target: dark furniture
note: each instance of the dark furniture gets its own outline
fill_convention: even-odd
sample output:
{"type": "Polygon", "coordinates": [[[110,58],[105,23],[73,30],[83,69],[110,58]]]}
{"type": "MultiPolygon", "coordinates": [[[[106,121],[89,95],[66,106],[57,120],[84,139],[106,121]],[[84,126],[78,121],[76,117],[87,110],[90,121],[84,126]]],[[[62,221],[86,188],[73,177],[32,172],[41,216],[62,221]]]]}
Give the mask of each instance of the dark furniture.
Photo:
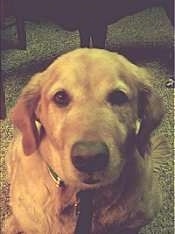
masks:
{"type": "Polygon", "coordinates": [[[26,48],[26,36],[25,27],[24,23],[25,19],[47,18],[51,20],[60,25],[67,30],[73,30],[78,29],[80,34],[80,47],[89,47],[90,39],[92,39],[93,47],[104,48],[107,30],[107,25],[111,24],[124,17],[133,14],[150,7],[157,6],[162,6],[165,10],[173,25],[174,23],[174,0],[132,0],[134,1],[126,0],[122,0],[118,1],[114,0],[96,0],[92,1],[86,0],[87,1],[77,0],[72,1],[68,0],[44,0],[46,1],[38,0],[7,0],[12,2],[13,11],[16,18],[18,39],[21,48],[26,48]]]}

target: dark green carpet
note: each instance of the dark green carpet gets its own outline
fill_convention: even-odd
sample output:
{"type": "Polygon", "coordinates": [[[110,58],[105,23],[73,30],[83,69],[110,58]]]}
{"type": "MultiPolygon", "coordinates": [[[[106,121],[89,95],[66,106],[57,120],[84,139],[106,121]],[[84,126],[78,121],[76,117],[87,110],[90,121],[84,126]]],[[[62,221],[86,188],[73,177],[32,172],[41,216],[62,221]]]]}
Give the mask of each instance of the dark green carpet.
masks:
{"type": "MultiPolygon", "coordinates": [[[[167,161],[165,165],[160,172],[160,181],[164,192],[163,201],[163,206],[161,211],[152,223],[144,228],[140,233],[145,234],[153,233],[158,234],[174,234],[173,221],[173,167],[173,129],[174,125],[173,118],[173,90],[165,88],[165,83],[168,77],[172,76],[171,54],[173,39],[173,30],[162,8],[155,8],[146,10],[130,17],[126,17],[115,24],[110,26],[108,31],[107,48],[111,50],[120,51],[136,62],[146,67],[153,75],[152,81],[154,86],[164,101],[166,113],[165,117],[158,131],[167,137],[171,151],[171,156],[167,161]]],[[[42,22],[35,23],[27,22],[27,51],[13,50],[6,50],[2,51],[1,60],[2,72],[6,94],[7,113],[14,104],[21,89],[26,83],[34,72],[44,68],[54,57],[79,46],[79,38],[77,32],[68,32],[64,31],[57,26],[47,22],[41,23],[42,22]]],[[[6,183],[5,155],[13,134],[13,129],[8,118],[1,122],[0,168],[1,192],[0,202],[1,222],[9,212],[8,203],[8,187],[6,183]]],[[[16,37],[16,33],[15,26],[8,26],[2,33],[3,38],[12,39],[16,37]]]]}

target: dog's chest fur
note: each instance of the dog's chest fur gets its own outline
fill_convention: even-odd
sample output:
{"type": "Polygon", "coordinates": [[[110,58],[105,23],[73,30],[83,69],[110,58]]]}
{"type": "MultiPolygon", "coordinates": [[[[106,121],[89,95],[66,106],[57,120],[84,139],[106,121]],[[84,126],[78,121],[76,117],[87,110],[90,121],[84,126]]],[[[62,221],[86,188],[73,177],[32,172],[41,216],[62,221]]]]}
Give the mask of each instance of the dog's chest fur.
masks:
{"type": "MultiPolygon", "coordinates": [[[[56,185],[48,174],[48,170],[44,163],[40,165],[39,169],[30,174],[30,180],[28,174],[24,173],[22,165],[16,172],[17,176],[26,182],[24,183],[14,183],[11,192],[13,195],[12,199],[13,210],[20,218],[25,211],[26,219],[21,219],[21,226],[19,231],[23,231],[28,230],[28,233],[69,234],[73,234],[77,223],[78,218],[75,207],[77,191],[70,186],[68,186],[57,188],[56,185]],[[24,204],[22,198],[26,199],[24,204]],[[18,195],[16,192],[18,187],[18,195]],[[43,191],[40,194],[39,191],[43,191]]],[[[142,169],[138,174],[138,170],[134,170],[136,166],[135,162],[133,170],[129,169],[132,165],[126,166],[124,175],[119,181],[103,187],[98,188],[94,191],[94,195],[92,201],[93,212],[92,219],[92,230],[91,234],[112,234],[124,229],[125,228],[132,229],[140,227],[149,221],[150,216],[148,213],[149,207],[153,210],[158,198],[157,194],[154,200],[153,198],[156,193],[151,189],[152,185],[143,182],[150,181],[145,179],[147,173],[142,173],[146,170],[142,169]]],[[[37,164],[38,157],[28,158],[22,157],[21,163],[25,161],[26,167],[32,168],[32,164],[37,164]]],[[[15,175],[15,171],[13,171],[14,177],[15,175]]]]}
{"type": "MultiPolygon", "coordinates": [[[[32,193],[31,192],[23,194],[24,188],[22,184],[21,190],[18,186],[20,193],[18,197],[15,196],[14,204],[19,204],[21,207],[21,213],[24,208],[28,217],[27,226],[27,230],[32,229],[28,232],[31,233],[66,234],[73,234],[77,223],[78,218],[75,207],[77,190],[67,187],[66,189],[58,188],[56,186],[53,182],[50,177],[41,179],[41,181],[36,184],[31,181],[36,181],[36,178],[40,178],[43,176],[38,174],[37,170],[37,176],[33,175],[34,176],[33,180],[28,180],[28,184],[27,188],[33,188],[32,193]],[[20,197],[27,197],[28,201],[28,207],[23,207],[20,197]],[[37,204],[42,204],[42,209],[39,210],[37,204]],[[38,197],[38,191],[43,191],[38,197]]],[[[144,216],[148,216],[145,206],[146,202],[142,195],[144,192],[140,180],[136,179],[133,172],[132,177],[128,175],[127,178],[127,187],[123,180],[118,184],[113,184],[97,189],[94,193],[92,201],[93,210],[92,221],[92,234],[107,234],[116,233],[112,231],[123,230],[123,228],[136,228],[144,225],[149,220],[144,216]]],[[[26,224],[22,224],[23,230],[26,224]]],[[[141,178],[138,175],[137,178],[141,178]]]]}
{"type": "MultiPolygon", "coordinates": [[[[130,198],[130,201],[126,201],[119,198],[119,195],[107,190],[103,192],[101,191],[96,192],[92,201],[93,205],[92,226],[92,234],[107,234],[125,230],[125,228],[132,229],[137,228],[143,225],[148,221],[144,213],[141,208],[141,197],[139,202],[135,203],[137,198],[136,197],[130,198]]],[[[60,211],[58,215],[59,224],[61,228],[61,233],[70,234],[74,233],[74,232],[78,218],[74,204],[70,204],[59,210],[60,211]]]]}

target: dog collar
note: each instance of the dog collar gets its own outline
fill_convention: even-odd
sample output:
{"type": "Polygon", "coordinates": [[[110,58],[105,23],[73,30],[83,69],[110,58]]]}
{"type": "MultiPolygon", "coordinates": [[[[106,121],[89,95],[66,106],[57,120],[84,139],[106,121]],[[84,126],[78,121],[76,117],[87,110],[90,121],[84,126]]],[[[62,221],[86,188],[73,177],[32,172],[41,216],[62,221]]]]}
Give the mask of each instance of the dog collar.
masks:
{"type": "Polygon", "coordinates": [[[64,182],[58,175],[51,167],[51,166],[47,164],[48,170],[51,177],[56,184],[57,187],[63,187],[64,186],[64,182]]]}

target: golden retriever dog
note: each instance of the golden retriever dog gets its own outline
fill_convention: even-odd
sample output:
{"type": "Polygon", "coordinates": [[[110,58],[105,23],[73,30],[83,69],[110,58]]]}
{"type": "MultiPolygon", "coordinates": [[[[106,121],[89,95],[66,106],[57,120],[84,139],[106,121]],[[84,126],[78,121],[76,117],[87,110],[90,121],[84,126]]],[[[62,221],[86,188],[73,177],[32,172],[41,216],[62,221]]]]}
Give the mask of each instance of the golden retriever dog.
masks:
{"type": "Polygon", "coordinates": [[[152,89],[149,80],[149,76],[144,68],[138,67],[119,54],[100,49],[90,49],[84,48],[73,51],[59,57],[44,71],[33,76],[22,92],[11,113],[12,122],[17,129],[15,137],[10,147],[7,160],[10,188],[10,205],[12,209],[12,214],[7,220],[5,227],[5,234],[25,233],[30,234],[120,234],[136,234],[142,226],[150,222],[160,208],[161,202],[161,193],[159,189],[157,172],[162,160],[167,153],[165,140],[161,137],[151,135],[152,131],[159,125],[163,116],[161,101],[152,89]]]}

